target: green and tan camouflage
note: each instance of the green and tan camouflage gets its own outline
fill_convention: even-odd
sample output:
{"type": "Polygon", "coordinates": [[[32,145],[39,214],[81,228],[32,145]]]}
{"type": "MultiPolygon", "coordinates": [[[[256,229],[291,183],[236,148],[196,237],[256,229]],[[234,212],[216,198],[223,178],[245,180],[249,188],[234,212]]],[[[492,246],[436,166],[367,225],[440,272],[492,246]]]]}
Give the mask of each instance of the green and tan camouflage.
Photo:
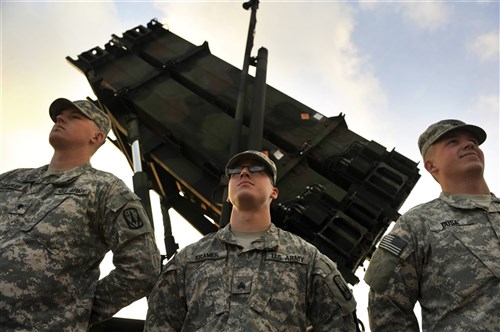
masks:
{"type": "Polygon", "coordinates": [[[500,246],[499,242],[500,226],[500,199],[491,194],[482,201],[474,200],[469,196],[453,195],[442,193],[439,198],[411,209],[400,218],[391,232],[384,237],[374,254],[365,275],[365,280],[371,287],[369,298],[370,331],[419,331],[418,323],[413,310],[417,300],[421,306],[423,331],[460,331],[475,332],[498,331],[500,324],[500,246]]]}
{"type": "Polygon", "coordinates": [[[35,169],[18,169],[0,175],[0,325],[2,331],[87,331],[89,324],[100,322],[111,317],[122,308],[148,294],[160,270],[160,257],[154,239],[150,223],[138,197],[119,179],[112,174],[94,169],[90,164],[84,164],[68,171],[48,171],[48,165],[35,169]],[[110,249],[113,253],[113,262],[116,268],[100,281],[99,264],[110,249]]]}
{"type": "Polygon", "coordinates": [[[275,163],[265,154],[260,151],[251,150],[247,150],[233,156],[228,162],[225,167],[225,174],[229,179],[228,169],[235,166],[239,163],[243,161],[256,161],[263,164],[266,168],[268,173],[271,178],[273,185],[276,185],[277,177],[277,169],[275,163]]]}
{"type": "Polygon", "coordinates": [[[418,142],[418,146],[422,156],[424,158],[427,151],[431,145],[435,143],[446,134],[456,130],[461,130],[466,131],[472,133],[477,140],[480,146],[486,139],[487,135],[485,131],[481,128],[475,125],[467,124],[462,121],[453,119],[445,119],[447,120],[442,120],[429,126],[419,137],[418,142]]]}
{"type": "Polygon", "coordinates": [[[206,236],[198,242],[183,249],[168,262],[149,297],[148,302],[149,307],[144,331],[216,331],[220,332],[275,331],[305,331],[310,322],[315,331],[356,331],[353,313],[356,307],[355,299],[335,264],[313,246],[299,237],[272,225],[261,238],[253,242],[246,249],[242,248],[228,225],[217,232],[206,236]]]}
{"type": "Polygon", "coordinates": [[[100,131],[107,136],[111,128],[111,122],[109,118],[106,113],[96,106],[91,102],[86,100],[78,100],[71,102],[70,100],[63,98],[58,98],[52,102],[49,108],[49,113],[52,120],[56,123],[56,117],[64,110],[69,108],[77,110],[81,112],[87,117],[95,122],[100,131]]]}

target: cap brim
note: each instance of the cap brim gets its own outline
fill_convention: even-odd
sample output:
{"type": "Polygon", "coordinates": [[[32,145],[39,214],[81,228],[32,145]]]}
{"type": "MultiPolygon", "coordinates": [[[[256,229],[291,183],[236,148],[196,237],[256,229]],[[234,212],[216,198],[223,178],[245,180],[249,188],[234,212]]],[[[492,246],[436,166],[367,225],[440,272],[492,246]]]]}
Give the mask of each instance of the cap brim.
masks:
{"type": "Polygon", "coordinates": [[[227,175],[227,169],[233,167],[238,164],[242,161],[256,161],[260,163],[266,167],[266,170],[269,175],[274,183],[274,173],[272,168],[266,160],[255,154],[251,152],[243,152],[241,153],[236,155],[231,159],[229,161],[226,165],[225,169],[227,175]]]}
{"type": "Polygon", "coordinates": [[[56,117],[64,110],[70,108],[75,109],[81,111],[78,107],[69,100],[64,98],[58,98],[52,102],[49,108],[49,114],[51,118],[55,123],[56,121],[56,117]]]}
{"type": "Polygon", "coordinates": [[[478,145],[480,145],[486,140],[487,136],[486,132],[481,128],[477,126],[468,124],[464,124],[453,128],[443,133],[438,137],[434,140],[433,144],[442,138],[451,133],[457,131],[466,131],[471,133],[477,139],[478,143],[478,145]]]}
{"type": "Polygon", "coordinates": [[[254,154],[250,153],[243,153],[231,159],[226,166],[226,170],[228,168],[230,168],[237,164],[241,161],[246,160],[258,161],[262,163],[267,166],[267,162],[258,156],[254,154]]]}

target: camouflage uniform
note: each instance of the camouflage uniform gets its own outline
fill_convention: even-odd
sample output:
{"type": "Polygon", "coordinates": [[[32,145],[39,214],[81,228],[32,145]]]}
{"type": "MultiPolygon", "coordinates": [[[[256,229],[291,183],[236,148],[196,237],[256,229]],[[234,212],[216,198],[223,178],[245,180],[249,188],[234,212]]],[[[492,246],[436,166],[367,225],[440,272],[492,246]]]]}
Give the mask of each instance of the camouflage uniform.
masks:
{"type": "Polygon", "coordinates": [[[108,319],[121,308],[146,295],[152,287],[160,269],[160,257],[153,238],[150,224],[137,196],[130,191],[123,182],[111,174],[94,169],[90,164],[83,164],[74,169],[56,174],[47,174],[47,165],[37,169],[19,169],[0,175],[0,324],[2,331],[86,331],[89,324],[108,319]],[[99,264],[110,249],[113,253],[113,261],[116,267],[109,275],[99,281],[99,264]]]}
{"type": "Polygon", "coordinates": [[[464,196],[452,195],[442,193],[439,198],[425,204],[415,207],[402,216],[393,229],[381,242],[374,254],[364,278],[371,287],[369,298],[369,308],[370,326],[372,331],[420,331],[413,310],[416,300],[421,304],[423,331],[489,331],[498,331],[500,327],[500,246],[499,242],[500,226],[500,200],[493,195],[491,204],[487,207],[464,196]]]}
{"type": "Polygon", "coordinates": [[[239,246],[228,225],[217,232],[206,236],[198,242],[185,248],[169,261],[149,297],[149,308],[144,331],[246,331],[305,331],[309,320],[317,331],[356,331],[352,314],[355,309],[356,303],[353,296],[333,262],[323,255],[314,247],[297,236],[282,230],[272,225],[260,239],[252,243],[248,249],[244,250],[239,246]]]}

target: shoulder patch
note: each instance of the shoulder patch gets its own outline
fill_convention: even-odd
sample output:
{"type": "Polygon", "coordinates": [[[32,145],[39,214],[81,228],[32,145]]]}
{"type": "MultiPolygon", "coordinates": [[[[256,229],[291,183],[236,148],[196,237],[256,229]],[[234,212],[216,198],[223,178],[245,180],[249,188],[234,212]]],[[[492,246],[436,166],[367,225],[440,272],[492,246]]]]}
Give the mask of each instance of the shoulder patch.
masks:
{"type": "Polygon", "coordinates": [[[384,249],[388,251],[396,256],[400,256],[401,253],[408,243],[399,237],[391,234],[387,234],[382,240],[379,245],[379,247],[384,249]]]}
{"type": "Polygon", "coordinates": [[[128,208],[123,211],[123,216],[127,224],[130,229],[136,229],[141,228],[144,224],[136,208],[128,208]]]}
{"type": "Polygon", "coordinates": [[[345,299],[346,300],[351,300],[353,296],[351,292],[343,278],[342,279],[341,275],[337,275],[333,277],[333,279],[335,284],[345,299]]]}

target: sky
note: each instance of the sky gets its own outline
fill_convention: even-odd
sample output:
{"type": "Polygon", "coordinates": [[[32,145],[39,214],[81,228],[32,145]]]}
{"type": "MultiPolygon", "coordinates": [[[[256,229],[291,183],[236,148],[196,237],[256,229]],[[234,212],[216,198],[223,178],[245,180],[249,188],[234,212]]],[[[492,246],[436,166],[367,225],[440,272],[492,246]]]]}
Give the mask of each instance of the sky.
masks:
{"type": "MultiPolygon", "coordinates": [[[[486,160],[485,177],[492,192],[500,194],[499,161],[499,54],[499,2],[493,1],[260,1],[252,56],[262,46],[269,50],[266,83],[326,116],[336,116],[343,113],[350,130],[367,139],[376,141],[389,151],[393,149],[417,163],[420,157],[416,142],[419,135],[432,123],[449,117],[481,126],[489,135],[482,147],[486,160]]],[[[49,104],[59,96],[74,100],[95,97],[84,75],[66,60],[67,55],[75,59],[78,55],[97,46],[103,48],[113,34],[121,36],[123,32],[156,19],[172,32],[196,45],[208,42],[212,54],[237,67],[242,67],[250,14],[242,8],[243,1],[90,1],[86,2],[70,1],[7,1],[1,0],[0,143],[0,173],[19,167],[38,167],[49,162],[53,151],[48,142],[48,134],[52,126],[48,113],[49,104]]],[[[132,171],[122,153],[110,143],[104,145],[92,159],[93,166],[114,173],[132,187],[132,171]]],[[[420,179],[399,212],[403,213],[411,207],[437,197],[441,189],[419,163],[420,179]]],[[[201,238],[187,222],[172,212],[174,236],[181,248],[201,238]]],[[[358,306],[358,314],[367,329],[366,306],[367,287],[361,282],[353,287],[358,306]]],[[[145,300],[141,300],[122,310],[117,316],[144,320],[146,308],[145,300]]],[[[160,251],[165,253],[157,197],[152,193],[153,209],[160,251]]],[[[104,270],[111,264],[108,258],[102,265],[104,270]]],[[[363,268],[356,274],[362,280],[363,268]]]]}

